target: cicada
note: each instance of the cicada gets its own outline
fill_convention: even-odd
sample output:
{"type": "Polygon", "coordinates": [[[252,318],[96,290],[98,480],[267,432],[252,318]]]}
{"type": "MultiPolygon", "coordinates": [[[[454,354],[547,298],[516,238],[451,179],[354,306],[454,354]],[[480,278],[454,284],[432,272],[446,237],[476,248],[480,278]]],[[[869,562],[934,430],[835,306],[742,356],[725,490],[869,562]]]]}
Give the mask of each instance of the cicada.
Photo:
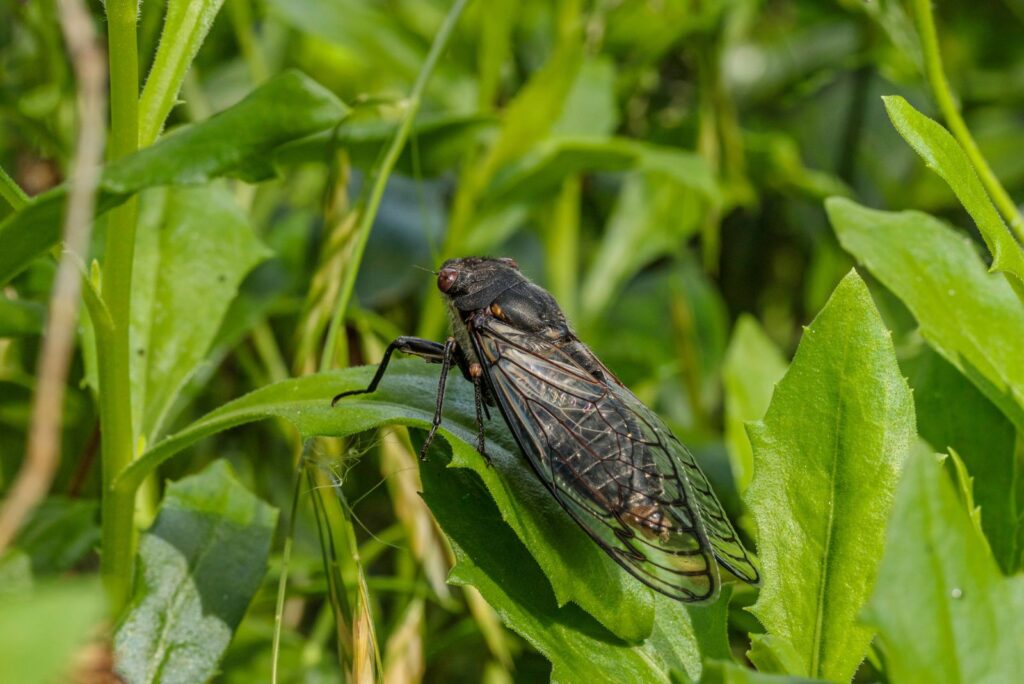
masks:
{"type": "Polygon", "coordinates": [[[395,350],[441,365],[435,414],[420,456],[424,456],[440,424],[446,383],[450,370],[456,366],[475,389],[479,451],[486,457],[483,414],[495,405],[531,467],[559,504],[602,549],[631,574],[655,590],[685,602],[706,602],[717,598],[723,570],[751,585],[759,582],[758,571],[693,456],[653,411],[643,404],[576,336],[553,296],[524,276],[512,259],[471,257],[446,260],[437,274],[437,286],[446,302],[452,334],[444,344],[411,336],[395,339],[387,348],[368,388],[339,394],[333,403],[346,396],[376,391],[395,350]]]}

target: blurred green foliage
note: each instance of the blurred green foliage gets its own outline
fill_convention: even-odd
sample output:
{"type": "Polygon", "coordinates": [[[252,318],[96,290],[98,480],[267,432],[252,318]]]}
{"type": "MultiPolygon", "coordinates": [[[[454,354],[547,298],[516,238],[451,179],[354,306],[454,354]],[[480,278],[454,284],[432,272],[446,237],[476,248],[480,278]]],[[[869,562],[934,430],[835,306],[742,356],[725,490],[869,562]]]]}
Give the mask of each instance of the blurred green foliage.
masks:
{"type": "MultiPolygon", "coordinates": [[[[63,413],[60,463],[50,492],[0,559],[0,669],[31,683],[114,666],[127,681],[389,681],[931,681],[1005,681],[1024,666],[1024,595],[1020,590],[1024,441],[1024,231],[997,191],[1023,195],[1024,2],[933,3],[939,39],[932,45],[925,0],[497,0],[462,4],[443,0],[145,0],[137,27],[140,151],[103,168],[92,253],[78,255],[87,287],[63,413]],[[576,527],[529,470],[498,419],[487,425],[493,468],[476,455],[472,388],[453,376],[442,437],[422,465],[414,453],[433,412],[437,368],[399,361],[377,393],[330,408],[333,394],[365,385],[386,343],[402,333],[443,340],[446,319],[430,273],[446,256],[508,255],[558,299],[581,337],[691,448],[762,562],[764,585],[729,587],[712,607],[683,607],[631,579],[576,527]],[[139,197],[128,358],[111,358],[104,277],[112,209],[139,197]],[[131,464],[103,486],[100,361],[130,368],[131,464]],[[130,606],[104,613],[96,568],[112,548],[138,552],[130,606]],[[113,495],[136,501],[130,539],[100,529],[100,501],[113,495]],[[951,119],[936,73],[947,76],[969,135],[951,119]],[[392,170],[384,153],[404,130],[392,170]]],[[[22,463],[78,125],[75,86],[55,3],[0,0],[0,494],[8,490],[22,463]]],[[[116,31],[93,2],[95,29],[116,31]]]]}

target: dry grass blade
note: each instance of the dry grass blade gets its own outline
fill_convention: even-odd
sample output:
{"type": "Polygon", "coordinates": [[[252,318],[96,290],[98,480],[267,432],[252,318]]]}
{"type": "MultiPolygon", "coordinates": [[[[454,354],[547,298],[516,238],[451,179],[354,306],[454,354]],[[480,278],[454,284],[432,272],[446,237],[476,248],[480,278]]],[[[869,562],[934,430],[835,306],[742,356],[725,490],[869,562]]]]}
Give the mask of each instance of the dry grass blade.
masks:
{"type": "Polygon", "coordinates": [[[104,143],[106,106],[105,85],[106,62],[95,36],[90,16],[82,0],[64,0],[60,5],[60,19],[69,55],[77,80],[80,117],[80,130],[71,177],[68,205],[64,228],[64,251],[57,270],[55,285],[51,297],[48,322],[37,370],[38,383],[34,399],[25,458],[20,471],[0,511],[0,551],[7,547],[24,520],[48,491],[59,461],[60,433],[65,385],[74,344],[75,326],[81,290],[80,262],[86,256],[90,240],[95,194],[104,143]]]}

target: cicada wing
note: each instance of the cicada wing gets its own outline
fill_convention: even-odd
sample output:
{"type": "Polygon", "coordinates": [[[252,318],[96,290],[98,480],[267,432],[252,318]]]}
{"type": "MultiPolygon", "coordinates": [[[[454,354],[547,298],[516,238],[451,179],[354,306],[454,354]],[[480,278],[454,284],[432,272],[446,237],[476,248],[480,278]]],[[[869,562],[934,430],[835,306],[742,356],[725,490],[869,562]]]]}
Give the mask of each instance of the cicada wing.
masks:
{"type": "Polygon", "coordinates": [[[705,601],[715,598],[720,587],[716,557],[721,552],[723,565],[750,582],[758,576],[693,457],[656,416],[631,393],[609,377],[603,380],[585,371],[573,357],[544,338],[524,334],[491,318],[471,331],[477,354],[485,366],[489,385],[514,436],[538,475],[565,509],[602,548],[633,575],[656,590],[685,601],[705,601]]]}

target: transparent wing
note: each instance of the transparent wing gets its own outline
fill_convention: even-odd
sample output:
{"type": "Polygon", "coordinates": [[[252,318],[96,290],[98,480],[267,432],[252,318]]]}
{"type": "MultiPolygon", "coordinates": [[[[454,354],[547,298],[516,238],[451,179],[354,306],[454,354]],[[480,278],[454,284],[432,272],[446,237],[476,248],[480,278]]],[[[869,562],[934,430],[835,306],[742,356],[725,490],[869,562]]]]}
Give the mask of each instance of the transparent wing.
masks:
{"type": "Polygon", "coordinates": [[[560,503],[603,549],[637,578],[662,593],[690,602],[713,600],[719,589],[718,563],[745,581],[757,583],[758,574],[693,456],[652,411],[609,375],[602,381],[582,368],[570,353],[541,337],[524,334],[492,318],[475,326],[473,340],[499,407],[530,463],[560,503]]]}

